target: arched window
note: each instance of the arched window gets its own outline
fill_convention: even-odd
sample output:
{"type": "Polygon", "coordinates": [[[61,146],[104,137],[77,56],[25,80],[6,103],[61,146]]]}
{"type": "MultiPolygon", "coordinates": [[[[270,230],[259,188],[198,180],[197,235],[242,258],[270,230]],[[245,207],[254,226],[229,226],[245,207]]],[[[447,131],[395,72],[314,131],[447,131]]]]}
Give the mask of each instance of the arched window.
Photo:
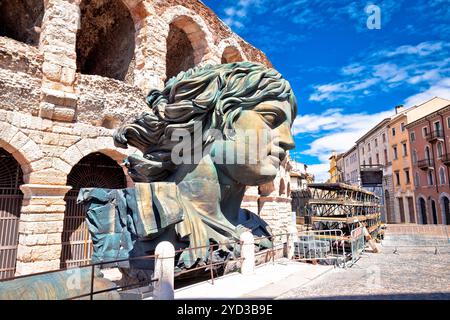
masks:
{"type": "Polygon", "coordinates": [[[19,226],[19,221],[22,203],[23,195],[19,188],[23,181],[23,175],[19,164],[11,154],[0,148],[0,279],[13,277],[15,273],[19,226]]]}
{"type": "Polygon", "coordinates": [[[439,170],[440,184],[443,185],[446,183],[445,169],[442,166],[439,170]]]}
{"type": "Polygon", "coordinates": [[[445,220],[444,222],[446,225],[450,225],[450,202],[447,196],[444,196],[442,199],[442,207],[445,220]]]}
{"type": "Polygon", "coordinates": [[[436,204],[435,200],[431,200],[431,205],[433,221],[434,224],[438,224],[437,213],[436,204]]]}
{"type": "Polygon", "coordinates": [[[284,194],[285,192],[285,184],[284,179],[281,179],[280,181],[279,190],[279,194],[280,196],[284,194]]]}
{"type": "Polygon", "coordinates": [[[425,158],[428,160],[432,159],[431,156],[430,150],[429,146],[426,146],[425,149],[425,158]]]}
{"type": "Polygon", "coordinates": [[[443,155],[443,143],[441,142],[440,141],[437,145],[437,152],[438,158],[441,158],[443,155]]]}
{"type": "Polygon", "coordinates": [[[413,164],[416,164],[418,160],[417,152],[418,151],[414,149],[412,154],[412,158],[413,164]]]}
{"type": "Polygon", "coordinates": [[[222,54],[221,63],[223,64],[228,63],[244,61],[238,49],[232,46],[227,46],[229,47],[226,47],[222,54]]]}
{"type": "Polygon", "coordinates": [[[76,204],[80,188],[93,187],[116,189],[126,188],[126,179],[122,168],[113,160],[104,154],[98,153],[93,153],[80,160],[72,169],[67,178],[67,184],[73,188],[65,195],[66,207],[64,218],[64,223],[62,237],[61,268],[83,265],[89,263],[92,253],[92,245],[85,220],[86,214],[84,206],[76,204]]]}
{"type": "Polygon", "coordinates": [[[420,198],[419,201],[419,211],[421,216],[421,220],[422,224],[427,224],[427,220],[426,205],[425,200],[422,198],[420,198]]]}
{"type": "Polygon", "coordinates": [[[44,5],[43,0],[0,0],[0,36],[8,37],[33,46],[38,46],[41,26],[44,13],[44,5]]]}
{"type": "Polygon", "coordinates": [[[169,80],[171,77],[176,76],[179,72],[188,70],[198,64],[202,59],[207,49],[207,44],[204,33],[192,18],[185,16],[180,16],[170,23],[168,36],[166,42],[167,42],[166,65],[166,80],[169,80]]]}
{"type": "Polygon", "coordinates": [[[416,172],[415,175],[415,186],[419,186],[420,184],[420,176],[418,172],[416,172]]]}
{"type": "Polygon", "coordinates": [[[77,34],[76,52],[77,54],[77,70],[83,74],[98,75],[123,81],[132,84],[133,80],[135,37],[135,26],[129,11],[122,1],[118,0],[83,0],[80,5],[81,15],[81,26],[77,34]]]}
{"type": "Polygon", "coordinates": [[[428,178],[428,183],[429,185],[433,185],[434,183],[433,174],[433,170],[428,170],[427,176],[428,178]]]}

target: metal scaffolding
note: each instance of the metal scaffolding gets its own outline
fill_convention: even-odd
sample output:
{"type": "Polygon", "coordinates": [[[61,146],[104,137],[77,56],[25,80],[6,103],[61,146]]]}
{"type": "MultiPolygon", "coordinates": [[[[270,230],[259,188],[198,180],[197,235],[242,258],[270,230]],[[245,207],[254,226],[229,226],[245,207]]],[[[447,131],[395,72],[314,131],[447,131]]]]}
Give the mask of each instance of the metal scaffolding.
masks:
{"type": "Polygon", "coordinates": [[[330,230],[337,229],[342,230],[345,237],[350,237],[352,231],[359,227],[366,227],[373,239],[379,237],[381,226],[381,210],[380,199],[373,193],[355,186],[342,183],[310,183],[308,186],[309,192],[304,194],[308,196],[308,199],[302,199],[305,206],[303,219],[300,216],[298,220],[303,220],[307,226],[314,230],[330,230]]]}

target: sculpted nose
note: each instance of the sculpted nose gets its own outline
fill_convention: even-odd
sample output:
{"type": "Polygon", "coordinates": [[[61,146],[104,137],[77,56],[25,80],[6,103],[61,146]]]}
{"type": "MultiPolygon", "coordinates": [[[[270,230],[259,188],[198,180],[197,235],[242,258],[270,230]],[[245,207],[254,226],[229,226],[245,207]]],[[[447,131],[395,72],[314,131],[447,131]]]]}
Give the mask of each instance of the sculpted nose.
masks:
{"type": "Polygon", "coordinates": [[[290,150],[295,148],[295,142],[293,137],[291,133],[290,126],[286,123],[279,127],[279,145],[285,150],[290,150]]]}

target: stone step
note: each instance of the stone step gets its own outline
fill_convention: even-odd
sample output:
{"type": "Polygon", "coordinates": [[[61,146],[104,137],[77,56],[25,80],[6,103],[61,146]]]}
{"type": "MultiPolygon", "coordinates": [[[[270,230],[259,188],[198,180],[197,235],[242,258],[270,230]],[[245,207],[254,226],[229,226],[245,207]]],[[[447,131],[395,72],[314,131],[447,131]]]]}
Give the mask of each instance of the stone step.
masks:
{"type": "Polygon", "coordinates": [[[128,290],[120,292],[121,301],[122,300],[140,300],[147,299],[151,298],[153,294],[153,290],[151,286],[144,286],[146,287],[142,287],[128,290]]]}

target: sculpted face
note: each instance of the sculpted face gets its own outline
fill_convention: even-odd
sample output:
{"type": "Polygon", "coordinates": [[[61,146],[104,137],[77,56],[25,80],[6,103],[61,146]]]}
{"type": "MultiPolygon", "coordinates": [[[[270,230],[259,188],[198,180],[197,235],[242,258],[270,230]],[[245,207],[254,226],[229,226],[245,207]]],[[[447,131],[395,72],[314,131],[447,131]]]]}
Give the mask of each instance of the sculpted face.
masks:
{"type": "Polygon", "coordinates": [[[222,152],[224,156],[223,164],[215,162],[220,171],[239,183],[247,185],[258,185],[272,181],[275,177],[281,162],[283,161],[286,155],[286,151],[295,148],[295,143],[291,134],[292,112],[291,105],[286,101],[265,101],[260,103],[250,110],[246,110],[242,111],[234,123],[235,135],[233,140],[218,141],[214,142],[211,154],[213,158],[222,152]]]}

